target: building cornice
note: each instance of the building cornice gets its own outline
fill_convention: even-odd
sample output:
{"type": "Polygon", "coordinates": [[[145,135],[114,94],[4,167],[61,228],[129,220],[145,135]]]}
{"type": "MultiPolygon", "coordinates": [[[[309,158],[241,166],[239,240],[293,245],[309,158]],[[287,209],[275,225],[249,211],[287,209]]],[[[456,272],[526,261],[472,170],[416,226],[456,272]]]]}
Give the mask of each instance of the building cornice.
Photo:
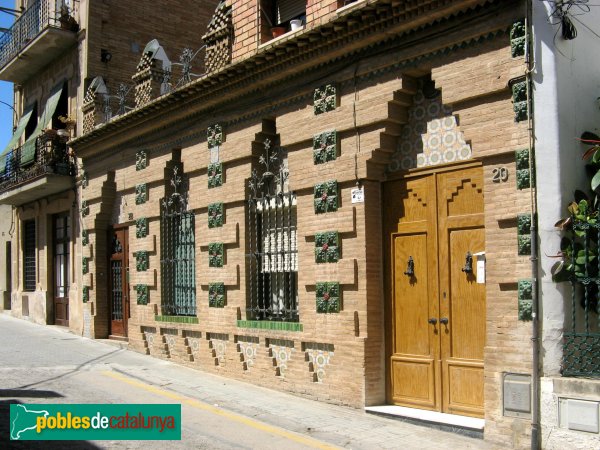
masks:
{"type": "MultiPolygon", "coordinates": [[[[154,99],[143,107],[131,111],[97,127],[92,131],[71,141],[70,145],[76,150],[79,156],[85,157],[141,134],[155,121],[175,123],[205,111],[213,110],[216,106],[276,85],[290,77],[290,73],[299,73],[363,53],[378,52],[386,48],[403,47],[402,38],[412,33],[424,32],[452,19],[480,18],[485,15],[490,20],[467,23],[459,31],[460,37],[451,38],[450,34],[457,34],[456,25],[440,29],[440,33],[449,39],[438,39],[438,45],[420,51],[420,56],[454,47],[461,42],[467,42],[495,31],[506,29],[508,18],[503,16],[520,14],[514,7],[519,1],[470,0],[466,1],[452,0],[408,1],[398,0],[363,0],[354,7],[340,12],[337,18],[318,27],[297,32],[261,46],[256,53],[245,59],[236,61],[220,70],[203,76],[171,93],[154,99]]],[[[435,34],[427,38],[436,40],[435,34]]]]}

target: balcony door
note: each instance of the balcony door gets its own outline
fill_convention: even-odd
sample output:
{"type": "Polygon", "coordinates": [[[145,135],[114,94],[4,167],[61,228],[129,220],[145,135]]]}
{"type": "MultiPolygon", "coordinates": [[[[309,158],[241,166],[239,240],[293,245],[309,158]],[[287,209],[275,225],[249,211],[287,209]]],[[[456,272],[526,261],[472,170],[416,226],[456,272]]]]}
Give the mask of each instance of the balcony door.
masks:
{"type": "Polygon", "coordinates": [[[54,244],[54,322],[56,325],[69,326],[69,296],[70,274],[70,243],[71,219],[69,213],[63,213],[53,216],[54,244]]]}

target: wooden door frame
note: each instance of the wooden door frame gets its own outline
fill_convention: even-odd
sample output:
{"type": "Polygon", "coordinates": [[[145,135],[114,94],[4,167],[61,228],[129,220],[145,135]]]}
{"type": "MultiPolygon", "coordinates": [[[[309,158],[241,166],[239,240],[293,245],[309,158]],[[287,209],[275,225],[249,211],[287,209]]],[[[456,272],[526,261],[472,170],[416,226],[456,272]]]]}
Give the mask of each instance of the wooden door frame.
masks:
{"type": "Polygon", "coordinates": [[[48,284],[51,289],[53,312],[53,324],[61,326],[69,327],[69,291],[71,280],[71,275],[72,269],[71,265],[72,259],[72,243],[73,223],[71,211],[62,211],[62,212],[51,214],[49,215],[51,239],[52,251],[50,256],[51,260],[51,280],[48,284]],[[57,268],[55,263],[57,242],[56,233],[56,219],[60,217],[68,219],[69,227],[66,244],[68,248],[68,254],[67,261],[68,267],[66,271],[68,279],[66,286],[66,296],[61,298],[66,300],[67,319],[59,321],[63,323],[57,323],[56,298],[57,300],[57,288],[56,284],[57,268]]]}
{"type": "Polygon", "coordinates": [[[122,243],[123,247],[124,260],[126,264],[123,264],[124,278],[123,301],[123,325],[124,335],[119,337],[128,337],[128,324],[130,312],[129,277],[128,271],[129,269],[129,223],[115,224],[110,226],[107,233],[107,245],[109,248],[107,252],[107,269],[108,273],[107,282],[107,297],[109,337],[113,336],[112,323],[112,274],[111,269],[112,247],[112,238],[114,233],[121,230],[124,230],[126,238],[124,243],[122,243]]]}
{"type": "Polygon", "coordinates": [[[381,210],[382,219],[381,221],[383,245],[383,264],[384,312],[384,338],[385,350],[384,354],[385,362],[384,366],[385,386],[385,398],[387,404],[393,404],[391,400],[392,390],[391,370],[390,359],[393,353],[393,334],[395,330],[392,304],[393,300],[393,281],[392,255],[393,249],[390,240],[390,234],[388,228],[389,223],[386,222],[385,211],[386,197],[387,193],[385,192],[386,184],[396,181],[401,181],[428,175],[436,175],[440,173],[455,171],[478,167],[483,168],[483,162],[478,160],[472,160],[468,161],[461,161],[433,166],[390,173],[382,183],[381,190],[382,207],[381,210]]]}

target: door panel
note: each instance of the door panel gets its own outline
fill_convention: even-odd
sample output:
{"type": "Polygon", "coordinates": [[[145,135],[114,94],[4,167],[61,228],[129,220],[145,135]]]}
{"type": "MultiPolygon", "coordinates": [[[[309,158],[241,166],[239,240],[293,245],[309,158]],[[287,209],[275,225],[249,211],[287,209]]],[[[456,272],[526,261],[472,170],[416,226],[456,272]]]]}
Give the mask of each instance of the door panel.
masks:
{"type": "Polygon", "coordinates": [[[128,272],[128,232],[127,227],[112,231],[112,239],[109,240],[112,246],[109,264],[110,274],[109,281],[111,329],[110,332],[113,336],[127,337],[127,324],[129,316],[129,289],[127,276],[128,272]]]}
{"type": "Polygon", "coordinates": [[[483,183],[481,167],[472,167],[391,182],[384,189],[384,220],[389,234],[391,255],[389,261],[392,268],[390,279],[392,319],[392,349],[389,362],[390,372],[390,401],[395,404],[475,416],[483,416],[483,350],[485,343],[485,284],[476,283],[477,270],[475,253],[485,251],[483,203],[483,183]],[[472,256],[472,271],[464,271],[468,251],[472,256]],[[406,275],[410,256],[414,264],[414,275],[406,275]]]}
{"type": "Polygon", "coordinates": [[[68,295],[70,283],[70,234],[71,230],[69,213],[64,213],[53,216],[54,256],[53,254],[54,264],[54,322],[56,325],[69,326],[69,300],[68,295]]]}

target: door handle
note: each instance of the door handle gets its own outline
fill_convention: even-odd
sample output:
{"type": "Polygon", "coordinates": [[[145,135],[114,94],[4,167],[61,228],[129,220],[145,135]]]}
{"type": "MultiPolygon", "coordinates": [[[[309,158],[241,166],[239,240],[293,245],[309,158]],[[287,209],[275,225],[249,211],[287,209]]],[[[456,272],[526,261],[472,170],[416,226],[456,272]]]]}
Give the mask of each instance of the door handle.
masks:
{"type": "Polygon", "coordinates": [[[434,325],[434,327],[437,323],[437,319],[435,318],[429,318],[428,321],[428,323],[434,325]]]}
{"type": "Polygon", "coordinates": [[[443,324],[447,326],[449,322],[449,319],[445,317],[441,318],[440,319],[440,324],[443,324]]]}

